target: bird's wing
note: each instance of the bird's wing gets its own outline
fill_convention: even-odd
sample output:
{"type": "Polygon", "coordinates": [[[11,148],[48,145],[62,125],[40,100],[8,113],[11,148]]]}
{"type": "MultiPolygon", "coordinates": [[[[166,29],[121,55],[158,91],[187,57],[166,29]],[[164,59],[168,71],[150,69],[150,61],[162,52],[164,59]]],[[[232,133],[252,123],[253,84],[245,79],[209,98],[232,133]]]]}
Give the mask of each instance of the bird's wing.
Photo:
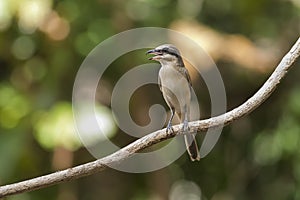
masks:
{"type": "Polygon", "coordinates": [[[190,86],[192,86],[192,82],[188,71],[185,67],[179,67],[178,69],[181,74],[186,78],[190,86]]]}
{"type": "Polygon", "coordinates": [[[185,72],[185,75],[187,79],[190,86],[192,87],[192,82],[188,71],[185,67],[185,71],[184,69],[185,72]]]}

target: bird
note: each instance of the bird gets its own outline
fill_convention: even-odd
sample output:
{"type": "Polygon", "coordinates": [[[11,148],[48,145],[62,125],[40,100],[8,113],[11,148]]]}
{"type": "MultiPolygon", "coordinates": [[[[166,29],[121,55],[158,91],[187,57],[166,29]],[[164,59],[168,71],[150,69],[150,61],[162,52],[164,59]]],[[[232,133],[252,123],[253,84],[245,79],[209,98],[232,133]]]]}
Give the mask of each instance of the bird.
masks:
{"type": "Polygon", "coordinates": [[[182,130],[184,137],[185,144],[190,158],[193,161],[200,161],[200,155],[199,150],[195,136],[189,132],[188,122],[190,121],[190,112],[191,92],[192,88],[191,79],[188,71],[184,64],[181,54],[177,47],[171,44],[164,44],[146,52],[146,54],[150,54],[154,56],[148,59],[151,60],[158,61],[161,65],[158,75],[158,84],[161,91],[164,99],[170,109],[171,115],[166,128],[166,132],[169,133],[174,131],[172,127],[172,121],[175,113],[180,120],[183,125],[182,130]]]}

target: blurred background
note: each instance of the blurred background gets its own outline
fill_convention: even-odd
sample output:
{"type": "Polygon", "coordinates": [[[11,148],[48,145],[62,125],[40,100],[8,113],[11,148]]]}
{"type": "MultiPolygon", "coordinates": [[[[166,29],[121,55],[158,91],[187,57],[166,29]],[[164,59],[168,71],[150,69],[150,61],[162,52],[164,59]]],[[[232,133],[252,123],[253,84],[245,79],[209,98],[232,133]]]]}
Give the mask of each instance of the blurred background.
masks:
{"type": "MultiPolygon", "coordinates": [[[[222,75],[227,93],[228,110],[238,106],[255,93],[299,36],[300,30],[300,0],[294,0],[139,0],[102,0],[94,1],[72,0],[0,0],[0,184],[3,185],[38,176],[84,163],[94,159],[78,140],[74,125],[72,111],[72,91],[76,73],[85,57],[97,44],[109,37],[122,31],[138,27],[151,26],[169,28],[183,33],[199,43],[215,61],[222,75]]],[[[193,199],[231,200],[270,199],[300,199],[300,88],[299,84],[300,62],[298,61],[270,98],[250,115],[233,123],[225,128],[217,144],[211,153],[199,162],[190,162],[186,154],[169,166],[155,172],[140,174],[130,174],[110,169],[94,175],[36,191],[8,197],[9,200],[27,200],[50,199],[64,200],[125,199],[134,200],[193,199]]],[[[108,121],[110,139],[121,147],[135,140],[118,129],[111,117],[110,102],[111,92],[119,77],[134,66],[148,62],[144,50],[118,59],[105,74],[102,89],[97,96],[99,114],[108,121]]],[[[133,104],[129,109],[136,122],[143,125],[149,122],[148,109],[154,102],[166,106],[156,85],[149,85],[139,89],[132,98],[133,104]]],[[[210,101],[204,83],[191,72],[194,87],[200,97],[202,118],[210,117],[210,101]]]]}

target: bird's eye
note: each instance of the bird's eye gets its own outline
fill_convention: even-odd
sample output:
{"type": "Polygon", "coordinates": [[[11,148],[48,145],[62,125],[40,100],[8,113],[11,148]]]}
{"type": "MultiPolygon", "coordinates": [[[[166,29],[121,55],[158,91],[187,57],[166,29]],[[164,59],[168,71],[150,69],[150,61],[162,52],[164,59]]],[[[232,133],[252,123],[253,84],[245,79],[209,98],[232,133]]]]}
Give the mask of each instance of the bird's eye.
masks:
{"type": "Polygon", "coordinates": [[[168,48],[163,48],[161,51],[162,55],[163,53],[167,54],[171,54],[168,48]]]}
{"type": "Polygon", "coordinates": [[[161,56],[163,53],[164,52],[160,49],[156,51],[158,52],[156,53],[159,53],[161,56]]]}

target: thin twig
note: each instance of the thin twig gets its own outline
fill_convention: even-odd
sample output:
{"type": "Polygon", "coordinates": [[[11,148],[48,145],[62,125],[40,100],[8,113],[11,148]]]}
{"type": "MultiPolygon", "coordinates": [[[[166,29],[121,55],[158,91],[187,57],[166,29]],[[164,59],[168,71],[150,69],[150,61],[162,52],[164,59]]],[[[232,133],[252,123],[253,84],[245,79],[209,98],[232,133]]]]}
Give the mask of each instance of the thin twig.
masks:
{"type": "MultiPolygon", "coordinates": [[[[167,135],[165,129],[159,130],[139,139],[116,152],[103,158],[71,168],[46,175],[24,181],[3,186],[0,187],[0,198],[3,197],[15,194],[27,192],[43,188],[60,183],[76,179],[80,177],[87,176],[108,168],[107,165],[116,164],[127,158],[137,152],[157,143],[180,134],[180,124],[173,127],[174,131],[171,135],[167,135]]],[[[250,98],[244,103],[238,107],[222,115],[203,120],[195,121],[189,123],[190,131],[206,131],[208,128],[217,127],[224,124],[226,125],[250,113],[267,99],[276,88],[282,79],[287,73],[300,54],[300,36],[297,41],[288,53],[285,55],[272,74],[260,89],[250,98]]]]}

